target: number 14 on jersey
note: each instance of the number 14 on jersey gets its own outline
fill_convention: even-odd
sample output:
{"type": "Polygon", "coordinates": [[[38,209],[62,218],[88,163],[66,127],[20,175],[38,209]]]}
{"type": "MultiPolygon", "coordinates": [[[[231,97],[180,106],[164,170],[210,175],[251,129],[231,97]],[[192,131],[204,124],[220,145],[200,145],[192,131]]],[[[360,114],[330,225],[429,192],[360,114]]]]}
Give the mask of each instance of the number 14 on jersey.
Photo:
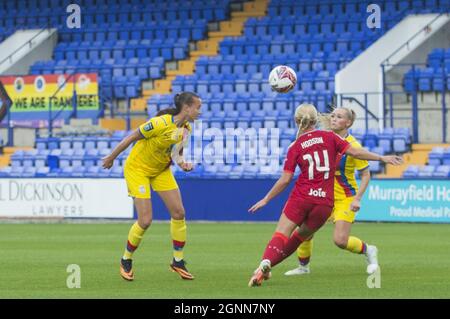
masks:
{"type": "Polygon", "coordinates": [[[321,164],[321,160],[319,156],[319,152],[315,151],[312,156],[311,154],[304,154],[303,159],[308,161],[309,162],[308,171],[308,176],[309,180],[315,179],[314,178],[314,171],[321,172],[325,172],[324,176],[324,180],[329,178],[329,173],[330,169],[329,164],[329,159],[328,152],[327,150],[323,150],[323,162],[324,160],[323,167],[321,164]]]}

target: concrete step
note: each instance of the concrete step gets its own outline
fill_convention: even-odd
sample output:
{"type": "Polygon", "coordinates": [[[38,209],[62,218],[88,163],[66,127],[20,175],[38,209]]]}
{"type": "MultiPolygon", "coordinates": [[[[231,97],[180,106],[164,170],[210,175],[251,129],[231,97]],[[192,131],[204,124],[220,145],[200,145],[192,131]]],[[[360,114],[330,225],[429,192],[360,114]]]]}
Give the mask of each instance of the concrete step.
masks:
{"type": "Polygon", "coordinates": [[[139,110],[137,109],[144,110],[145,108],[147,103],[147,99],[143,98],[137,98],[135,99],[131,99],[130,108],[130,109],[135,110],[139,110]]]}
{"type": "Polygon", "coordinates": [[[0,158],[0,168],[2,168],[8,166],[9,166],[10,162],[10,155],[1,155],[0,158]]]}
{"type": "Polygon", "coordinates": [[[412,146],[412,150],[415,151],[424,151],[429,152],[435,147],[441,147],[445,148],[450,147],[450,144],[448,143],[445,144],[441,143],[434,143],[432,144],[413,144],[412,146]]]}
{"type": "Polygon", "coordinates": [[[147,117],[136,117],[131,119],[130,124],[132,130],[136,129],[141,125],[147,121],[147,117]]]}
{"type": "Polygon", "coordinates": [[[119,118],[103,118],[99,120],[99,124],[103,129],[112,130],[125,130],[126,128],[126,124],[125,119],[119,118]]]}
{"type": "Polygon", "coordinates": [[[222,41],[224,37],[231,36],[241,36],[242,34],[242,32],[238,30],[234,31],[217,31],[209,32],[208,35],[211,38],[216,38],[222,41]]]}
{"type": "Polygon", "coordinates": [[[264,11],[255,11],[253,12],[232,12],[231,15],[233,19],[236,18],[243,18],[258,17],[262,17],[266,15],[266,12],[264,11]]]}
{"type": "Polygon", "coordinates": [[[0,155],[0,168],[4,167],[9,166],[10,162],[10,158],[12,154],[19,150],[30,150],[34,148],[32,147],[4,147],[3,150],[4,154],[0,155]]]}
{"type": "Polygon", "coordinates": [[[191,51],[190,54],[192,57],[209,56],[215,56],[219,53],[216,51],[210,51],[198,50],[196,51],[191,51]]]}

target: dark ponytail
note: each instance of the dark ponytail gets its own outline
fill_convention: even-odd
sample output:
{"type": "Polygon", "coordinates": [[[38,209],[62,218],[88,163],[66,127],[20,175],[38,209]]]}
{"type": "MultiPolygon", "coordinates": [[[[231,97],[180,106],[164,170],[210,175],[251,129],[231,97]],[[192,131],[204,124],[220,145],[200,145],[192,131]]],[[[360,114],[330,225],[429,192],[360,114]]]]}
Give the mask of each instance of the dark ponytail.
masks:
{"type": "Polygon", "coordinates": [[[175,95],[174,99],[174,103],[175,107],[172,107],[164,109],[159,111],[156,116],[166,115],[164,114],[176,115],[180,113],[182,109],[183,105],[187,104],[188,105],[192,105],[194,101],[194,98],[199,98],[199,96],[194,93],[190,92],[183,92],[175,95]]]}

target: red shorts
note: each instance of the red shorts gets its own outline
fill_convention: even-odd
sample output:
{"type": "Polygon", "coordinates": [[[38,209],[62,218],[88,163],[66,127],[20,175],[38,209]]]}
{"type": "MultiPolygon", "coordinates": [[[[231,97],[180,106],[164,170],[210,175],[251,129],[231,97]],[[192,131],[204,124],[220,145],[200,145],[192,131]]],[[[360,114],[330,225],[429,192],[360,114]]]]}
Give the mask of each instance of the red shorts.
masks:
{"type": "Polygon", "coordinates": [[[332,213],[333,207],[311,203],[307,203],[303,200],[289,198],[284,207],[283,212],[287,218],[299,226],[304,223],[310,230],[318,230],[328,219],[332,213]]]}

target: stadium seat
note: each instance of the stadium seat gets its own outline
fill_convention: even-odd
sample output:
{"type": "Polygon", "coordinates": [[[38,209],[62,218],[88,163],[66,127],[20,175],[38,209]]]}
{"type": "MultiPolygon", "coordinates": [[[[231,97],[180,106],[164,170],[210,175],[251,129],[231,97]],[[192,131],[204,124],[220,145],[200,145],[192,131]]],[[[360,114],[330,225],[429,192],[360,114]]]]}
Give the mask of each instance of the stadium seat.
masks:
{"type": "Polygon", "coordinates": [[[434,147],[430,153],[429,154],[428,159],[428,163],[429,165],[438,166],[442,164],[444,159],[444,148],[442,147],[434,147]]]}
{"type": "Polygon", "coordinates": [[[420,168],[417,176],[420,178],[430,178],[432,177],[436,167],[435,166],[427,165],[420,168]]]}
{"type": "Polygon", "coordinates": [[[432,175],[432,177],[437,178],[446,178],[450,177],[450,165],[439,165],[441,166],[437,166],[432,175]]]}
{"type": "Polygon", "coordinates": [[[403,177],[406,178],[414,178],[418,177],[419,171],[419,166],[415,165],[411,165],[407,167],[407,168],[403,173],[403,177]]]}

